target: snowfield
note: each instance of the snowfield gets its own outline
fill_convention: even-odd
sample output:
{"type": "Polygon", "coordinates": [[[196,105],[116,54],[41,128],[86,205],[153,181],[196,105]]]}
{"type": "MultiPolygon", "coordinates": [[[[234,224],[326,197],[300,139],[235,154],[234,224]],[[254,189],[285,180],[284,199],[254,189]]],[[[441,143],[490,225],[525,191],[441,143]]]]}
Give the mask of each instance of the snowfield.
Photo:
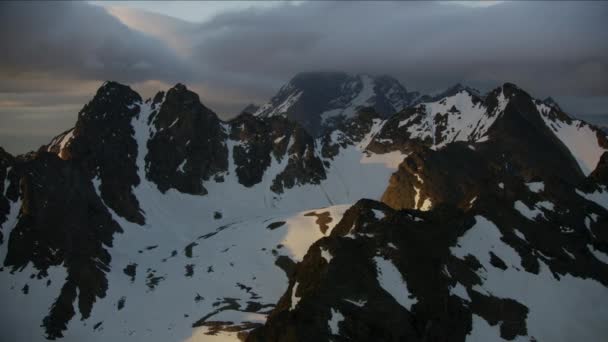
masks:
{"type": "Polygon", "coordinates": [[[577,161],[584,175],[587,176],[595,169],[603,153],[608,150],[599,145],[597,134],[588,124],[579,120],[572,120],[571,124],[558,120],[553,120],[548,116],[552,109],[544,104],[538,104],[537,108],[546,124],[570,151],[577,161]]]}
{"type": "MultiPolygon", "coordinates": [[[[270,190],[272,179],[285,168],[287,159],[273,161],[260,183],[248,189],[238,183],[231,149],[239,142],[228,140],[230,164],[222,182],[209,181],[204,184],[209,193],[203,197],[185,194],[172,189],[163,194],[145,178],[144,166],[150,129],[147,123],[152,108],[142,103],[141,114],[132,123],[138,145],[137,165],[141,183],[133,190],[147,219],[144,227],[130,222],[109,210],[125,232],[114,235],[113,247],[109,248],[112,259],[107,277],[109,286],[106,297],[95,302],[90,318],[82,321],[76,304],[76,316],[69,322],[63,341],[143,340],[150,341],[237,341],[236,333],[220,332],[212,336],[207,325],[192,329],[194,323],[206,316],[206,321],[229,321],[236,325],[247,322],[263,323],[267,314],[287,288],[288,280],[284,271],[275,264],[278,257],[285,256],[296,262],[300,261],[312,243],[329,234],[351,204],[359,198],[379,199],[391,173],[395,170],[403,155],[393,155],[376,159],[363,153],[364,145],[350,146],[333,161],[326,180],[319,185],[298,186],[279,195],[270,190]],[[331,220],[323,233],[315,215],[328,213],[331,220]],[[247,308],[251,301],[263,307],[255,312],[247,308]],[[134,267],[135,276],[126,275],[127,266],[134,267]]],[[[49,278],[41,280],[29,279],[30,272],[1,272],[0,296],[15,302],[2,304],[26,309],[2,319],[22,328],[15,331],[14,341],[44,341],[44,330],[39,327],[64,282],[67,273],[61,266],[49,270],[49,278]],[[24,295],[21,290],[27,282],[30,292],[24,295]],[[52,280],[46,287],[46,279],[52,280]]],[[[4,227],[14,227],[21,204],[13,202],[9,219],[4,227]]],[[[7,243],[0,245],[1,256],[6,254],[7,243]]],[[[94,184],[99,194],[100,180],[94,179],[94,184]]],[[[8,237],[11,231],[2,230],[8,237]]]]}
{"type": "MultiPolygon", "coordinates": [[[[595,280],[578,278],[570,275],[563,275],[558,279],[551,272],[546,264],[540,261],[540,271],[537,275],[524,271],[519,254],[511,247],[503,242],[501,232],[493,223],[482,216],[476,216],[476,225],[466,232],[458,241],[457,246],[451,249],[452,254],[460,258],[470,254],[476,257],[483,266],[477,273],[483,280],[483,285],[472,288],[481,293],[489,293],[498,297],[515,299],[530,309],[527,320],[528,338],[518,337],[522,341],[527,341],[533,337],[539,341],[599,341],[601,336],[608,336],[608,327],[605,322],[608,315],[608,289],[595,280]],[[507,264],[507,269],[503,271],[490,264],[490,250],[507,264]],[[572,324],[573,318],[585,324],[572,324]]],[[[482,318],[474,316],[473,329],[467,341],[493,341],[500,340],[499,325],[491,326],[482,318]]]]}

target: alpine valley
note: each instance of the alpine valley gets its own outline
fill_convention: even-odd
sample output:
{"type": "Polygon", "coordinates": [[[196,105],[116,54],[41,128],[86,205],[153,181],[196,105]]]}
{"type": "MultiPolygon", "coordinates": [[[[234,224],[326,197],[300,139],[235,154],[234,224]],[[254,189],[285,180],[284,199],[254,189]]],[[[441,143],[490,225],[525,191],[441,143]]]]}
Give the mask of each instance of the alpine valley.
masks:
{"type": "Polygon", "coordinates": [[[392,77],[316,72],[298,74],[262,107],[250,106],[234,119],[223,121],[182,83],[145,101],[127,85],[106,81],[79,113],[75,125],[36,151],[14,157],[0,148],[0,341],[256,341],[605,341],[608,334],[608,145],[606,133],[563,112],[553,100],[537,100],[514,84],[506,83],[486,93],[458,84],[435,96],[409,91],[392,77]]]}

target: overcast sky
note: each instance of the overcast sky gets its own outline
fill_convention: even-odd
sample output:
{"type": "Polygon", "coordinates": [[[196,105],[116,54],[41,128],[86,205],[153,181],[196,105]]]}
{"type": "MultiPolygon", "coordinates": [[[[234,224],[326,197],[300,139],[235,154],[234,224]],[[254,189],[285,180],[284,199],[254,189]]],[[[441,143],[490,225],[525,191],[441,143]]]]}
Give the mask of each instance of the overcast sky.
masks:
{"type": "Polygon", "coordinates": [[[507,81],[516,83],[536,97],[552,96],[572,115],[600,115],[608,112],[608,2],[502,2],[468,3],[458,1],[440,2],[329,2],[325,1],[261,2],[244,1],[222,2],[103,2],[26,2],[20,3],[0,2],[0,40],[4,46],[0,58],[0,145],[12,153],[23,153],[49,141],[51,137],[73,126],[77,113],[104,80],[116,80],[130,85],[147,97],[180,81],[199,93],[202,101],[224,118],[234,115],[248,103],[263,103],[297,72],[324,70],[394,75],[409,90],[432,92],[441,90],[459,81],[486,91],[507,81]]]}

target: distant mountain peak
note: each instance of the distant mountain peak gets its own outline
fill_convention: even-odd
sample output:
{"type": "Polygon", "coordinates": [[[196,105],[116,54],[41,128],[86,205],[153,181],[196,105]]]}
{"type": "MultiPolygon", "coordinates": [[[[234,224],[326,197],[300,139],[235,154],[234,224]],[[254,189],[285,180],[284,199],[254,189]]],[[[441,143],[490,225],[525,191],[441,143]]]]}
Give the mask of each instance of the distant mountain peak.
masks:
{"type": "Polygon", "coordinates": [[[261,107],[255,114],[261,117],[279,115],[284,115],[297,122],[315,136],[321,133],[326,121],[330,118],[337,117],[348,118],[353,117],[359,107],[373,107],[376,111],[384,116],[393,114],[409,106],[418,95],[418,93],[408,93],[405,87],[397,80],[387,75],[375,76],[364,74],[351,74],[344,72],[324,72],[305,72],[296,74],[270,101],[261,107]]]}
{"type": "Polygon", "coordinates": [[[456,83],[445,90],[434,95],[423,95],[418,97],[415,102],[416,104],[423,103],[436,102],[444,98],[453,96],[463,91],[469,93],[469,94],[477,97],[481,97],[479,90],[468,86],[466,86],[461,83],[456,83]]]}
{"type": "Polygon", "coordinates": [[[557,102],[551,97],[547,97],[542,101],[544,104],[554,108],[561,111],[561,108],[557,102]]]}
{"type": "Polygon", "coordinates": [[[252,103],[251,103],[244,107],[242,111],[239,113],[248,113],[253,114],[257,112],[259,110],[260,106],[256,104],[252,103]]]}

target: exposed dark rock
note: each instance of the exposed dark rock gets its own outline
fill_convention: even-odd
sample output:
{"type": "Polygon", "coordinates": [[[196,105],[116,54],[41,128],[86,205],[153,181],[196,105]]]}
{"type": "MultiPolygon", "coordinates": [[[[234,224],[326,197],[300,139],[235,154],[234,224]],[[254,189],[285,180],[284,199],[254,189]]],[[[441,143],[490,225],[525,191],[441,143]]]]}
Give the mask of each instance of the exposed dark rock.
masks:
{"type": "Polygon", "coordinates": [[[278,222],[273,222],[268,225],[267,228],[271,230],[277,229],[285,224],[285,221],[276,221],[278,222]]]}
{"type": "MultiPolygon", "coordinates": [[[[494,123],[489,130],[490,139],[493,143],[490,153],[496,158],[502,157],[507,172],[520,175],[527,179],[552,175],[572,184],[582,181],[583,175],[576,161],[568,150],[546,125],[538,112],[530,95],[512,84],[507,83],[501,88],[504,94],[509,100],[504,112],[494,123]]],[[[498,90],[488,95],[488,100],[495,97],[498,90]]]]}
{"type": "Polygon", "coordinates": [[[56,152],[62,159],[71,160],[81,165],[91,179],[96,177],[100,180],[99,190],[104,203],[121,216],[132,222],[143,224],[144,218],[137,199],[132,192],[132,188],[138,185],[140,180],[137,174],[136,160],[138,151],[133,128],[131,124],[133,118],[139,116],[141,100],[140,96],[129,87],[115,82],[106,82],[98,90],[95,96],[79,113],[76,125],[72,131],[63,134],[64,148],[60,149],[60,141],[58,136],[49,146],[43,146],[40,151],[48,150],[56,152]],[[68,139],[71,134],[72,138],[68,139]]]}
{"type": "Polygon", "coordinates": [[[250,114],[245,113],[230,121],[231,127],[230,139],[241,142],[233,147],[233,156],[236,167],[236,173],[240,183],[246,187],[250,187],[260,182],[265,171],[270,166],[274,140],[289,133],[285,128],[272,133],[272,127],[265,121],[250,114]]]}
{"type": "Polygon", "coordinates": [[[196,297],[195,295],[195,302],[197,302],[197,303],[203,300],[204,300],[204,296],[203,298],[200,294],[197,293],[196,297]]]}
{"type": "Polygon", "coordinates": [[[122,296],[124,297],[121,297],[117,303],[117,310],[119,310],[119,311],[124,308],[126,300],[126,297],[122,296]]]}
{"type": "Polygon", "coordinates": [[[329,228],[328,224],[332,222],[332,217],[331,217],[329,212],[323,212],[319,213],[315,212],[310,212],[303,215],[306,216],[312,216],[317,217],[316,223],[319,227],[322,234],[325,234],[328,228],[329,228]]]}
{"type": "Polygon", "coordinates": [[[491,257],[490,259],[490,263],[494,266],[503,270],[507,270],[507,266],[502,259],[501,259],[492,252],[490,251],[489,253],[491,257]]]}
{"type": "Polygon", "coordinates": [[[189,264],[185,266],[186,271],[185,276],[188,277],[192,277],[194,273],[194,266],[193,264],[189,264]]]}
{"type": "Polygon", "coordinates": [[[327,159],[333,159],[340,151],[348,146],[361,142],[364,137],[370,132],[373,126],[374,122],[380,122],[382,116],[372,108],[365,107],[360,109],[353,118],[347,119],[336,118],[330,122],[331,128],[326,129],[321,137],[321,155],[327,159]]]}
{"type": "Polygon", "coordinates": [[[398,170],[391,176],[388,187],[381,200],[394,208],[419,208],[423,207],[424,202],[428,200],[434,205],[444,202],[449,202],[463,208],[469,207],[469,202],[486,187],[496,187],[495,178],[492,167],[487,163],[480,153],[469,149],[467,143],[453,143],[439,151],[422,148],[408,156],[399,166],[398,170]],[[460,167],[451,167],[458,164],[460,167]]]}
{"type": "Polygon", "coordinates": [[[193,248],[199,244],[195,242],[193,242],[189,244],[184,248],[184,252],[187,258],[192,258],[192,256],[193,248]]]}
{"type": "Polygon", "coordinates": [[[600,184],[608,186],[608,152],[604,152],[601,157],[595,169],[592,173],[588,176],[589,180],[587,183],[596,184],[600,184]]]}
{"type": "Polygon", "coordinates": [[[4,243],[4,237],[2,231],[3,224],[6,222],[10,207],[10,202],[16,201],[18,197],[18,178],[16,173],[12,172],[15,161],[15,158],[0,147],[0,244],[4,243]]]}
{"type": "Polygon", "coordinates": [[[317,184],[326,176],[320,159],[315,155],[314,139],[298,125],[281,116],[265,117],[256,117],[250,114],[244,113],[229,122],[231,127],[230,138],[238,142],[232,149],[236,171],[239,182],[247,187],[251,187],[261,182],[263,176],[271,164],[273,158],[279,162],[288,157],[287,167],[275,177],[271,186],[271,190],[277,193],[282,193],[285,188],[291,188],[296,185],[303,184],[317,184]]]}
{"type": "MultiPolygon", "coordinates": [[[[526,324],[528,309],[524,304],[509,298],[499,298],[473,290],[473,286],[482,284],[482,279],[475,273],[483,267],[476,258],[470,255],[463,259],[453,256],[450,250],[461,236],[474,226],[478,215],[487,217],[498,226],[503,236],[502,240],[520,254],[525,272],[537,273],[539,268],[528,266],[538,259],[537,249],[551,258],[542,258],[554,274],[569,274],[583,278],[592,278],[608,285],[608,268],[587,255],[584,249],[578,249],[574,259],[563,258],[562,246],[572,251],[594,240],[586,233],[581,216],[586,212],[581,200],[571,193],[547,195],[557,204],[574,201],[582,209],[575,212],[561,212],[555,222],[578,223],[572,228],[582,234],[573,236],[556,231],[554,222],[535,222],[522,217],[512,206],[514,196],[522,196],[526,189],[523,185],[506,198],[497,194],[479,200],[466,212],[446,203],[426,213],[408,210],[396,211],[379,202],[362,200],[348,210],[329,236],[314,243],[290,279],[290,286],[273,311],[264,327],[252,330],[247,341],[325,341],[335,338],[329,330],[328,321],[332,310],[338,310],[345,318],[339,325],[341,339],[360,340],[464,341],[471,328],[471,318],[473,313],[483,318],[491,325],[499,324],[501,337],[508,340],[527,334],[526,324]],[[378,285],[375,258],[379,257],[390,260],[402,275],[416,303],[409,310],[400,305],[378,285]],[[450,293],[450,288],[458,282],[466,287],[470,303],[450,293]],[[527,242],[522,244],[511,227],[516,227],[525,234],[527,242]],[[321,256],[320,249],[327,250],[333,257],[328,265],[321,256]],[[371,209],[384,211],[386,217],[378,222],[371,209]],[[344,299],[356,301],[362,298],[364,305],[353,305],[344,299]],[[300,299],[294,309],[293,296],[300,299]]],[[[492,263],[501,269],[520,265],[509,265],[491,253],[492,263]]],[[[578,207],[572,202],[570,208],[578,207]]]]}
{"type": "Polygon", "coordinates": [[[496,184],[520,177],[525,181],[536,179],[550,179],[575,185],[584,179],[576,161],[567,149],[546,126],[528,94],[512,85],[507,84],[489,95],[485,101],[491,103],[501,91],[510,98],[504,112],[489,129],[489,138],[487,142],[472,144],[465,142],[453,143],[437,151],[421,147],[410,149],[410,154],[399,167],[390,180],[389,186],[381,199],[394,208],[421,208],[427,199],[434,205],[445,202],[449,202],[462,208],[467,208],[477,195],[485,189],[496,189],[496,184]],[[419,202],[414,203],[417,197],[419,202]]]}
{"type": "Polygon", "coordinates": [[[281,256],[280,256],[276,259],[275,264],[276,265],[284,271],[288,277],[291,277],[295,271],[296,263],[288,257],[283,255],[281,256]]]}
{"type": "Polygon", "coordinates": [[[123,270],[124,274],[125,274],[131,278],[131,282],[135,281],[136,272],[137,264],[135,263],[130,263],[132,264],[128,264],[123,270]]]}
{"type": "Polygon", "coordinates": [[[286,168],[276,176],[270,188],[273,192],[281,194],[286,189],[290,189],[297,185],[312,184],[319,184],[322,180],[326,178],[325,170],[321,161],[317,156],[315,152],[315,146],[313,138],[302,128],[296,125],[290,139],[290,146],[288,146],[287,155],[288,160],[286,168]]]}
{"type": "Polygon", "coordinates": [[[146,278],[146,285],[150,291],[154,290],[156,286],[160,283],[160,281],[164,280],[166,278],[163,276],[155,276],[155,271],[151,270],[148,274],[146,278]]]}
{"type": "Polygon", "coordinates": [[[22,205],[19,219],[12,231],[8,240],[8,251],[3,265],[10,267],[12,271],[22,269],[30,262],[38,271],[38,279],[46,277],[48,267],[64,265],[68,274],[65,282],[47,317],[44,318],[43,325],[49,338],[61,337],[67,323],[74,314],[73,303],[76,299],[83,318],[89,317],[95,298],[104,298],[107,288],[107,282],[105,273],[109,271],[110,255],[104,247],[112,246],[112,234],[122,231],[96,193],[88,170],[84,168],[82,163],[75,160],[60,160],[56,154],[45,152],[38,152],[21,157],[11,170],[19,180],[22,205]]]}
{"type": "Polygon", "coordinates": [[[148,142],[149,152],[145,159],[146,165],[147,177],[157,184],[160,191],[164,192],[173,187],[180,192],[203,195],[208,193],[202,183],[218,173],[227,171],[228,162],[228,152],[225,142],[226,134],[222,125],[216,114],[202,104],[199,99],[198,95],[190,91],[183,84],[178,84],[168,91],[152,121],[155,131],[148,142]]]}

